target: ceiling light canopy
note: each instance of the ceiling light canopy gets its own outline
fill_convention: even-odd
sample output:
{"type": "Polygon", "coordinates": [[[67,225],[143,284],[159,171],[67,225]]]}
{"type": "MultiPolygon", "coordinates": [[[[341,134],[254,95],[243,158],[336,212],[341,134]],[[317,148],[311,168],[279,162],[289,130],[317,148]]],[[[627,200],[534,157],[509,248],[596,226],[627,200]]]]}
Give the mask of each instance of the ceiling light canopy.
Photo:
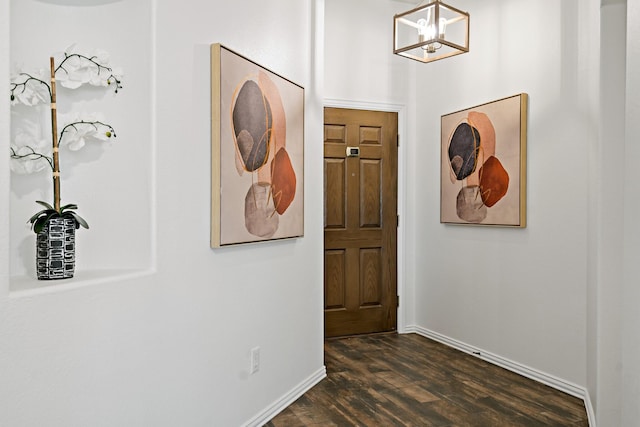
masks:
{"type": "Polygon", "coordinates": [[[451,6],[445,4],[438,0],[424,2],[415,8],[406,12],[394,15],[394,53],[409,58],[423,62],[430,62],[467,52],[469,51],[469,14],[451,6]]]}

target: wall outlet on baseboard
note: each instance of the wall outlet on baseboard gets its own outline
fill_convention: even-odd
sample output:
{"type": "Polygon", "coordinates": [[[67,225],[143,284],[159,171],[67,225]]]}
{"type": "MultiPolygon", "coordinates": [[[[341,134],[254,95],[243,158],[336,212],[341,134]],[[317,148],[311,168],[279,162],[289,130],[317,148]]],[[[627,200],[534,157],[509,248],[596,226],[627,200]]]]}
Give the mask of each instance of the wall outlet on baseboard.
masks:
{"type": "Polygon", "coordinates": [[[259,346],[251,349],[251,355],[250,360],[251,358],[250,367],[250,374],[253,374],[259,371],[260,367],[260,348],[259,346]]]}

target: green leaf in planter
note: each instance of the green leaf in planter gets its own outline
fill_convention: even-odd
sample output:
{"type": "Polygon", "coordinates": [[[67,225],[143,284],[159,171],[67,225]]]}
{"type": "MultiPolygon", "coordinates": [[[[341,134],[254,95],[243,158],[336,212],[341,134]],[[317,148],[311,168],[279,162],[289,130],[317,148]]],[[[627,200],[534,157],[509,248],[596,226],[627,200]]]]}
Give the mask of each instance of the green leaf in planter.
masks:
{"type": "Polygon", "coordinates": [[[42,216],[36,220],[33,224],[33,229],[36,234],[40,233],[44,228],[49,219],[57,215],[58,215],[56,211],[55,210],[43,216],[42,216]]]}
{"type": "Polygon", "coordinates": [[[47,208],[36,213],[27,221],[31,223],[32,230],[37,234],[43,230],[47,222],[52,218],[56,217],[69,218],[74,220],[76,229],[79,229],[81,226],[89,230],[89,225],[82,217],[72,210],[78,209],[76,204],[68,204],[60,208],[60,211],[56,211],[52,206],[45,202],[41,201],[36,202],[47,208]]]}
{"type": "MultiPolygon", "coordinates": [[[[45,210],[42,210],[33,215],[27,222],[32,224],[32,226],[35,220],[40,216],[46,213],[49,209],[45,210]]],[[[52,208],[51,210],[53,210],[52,208]]]]}
{"type": "Polygon", "coordinates": [[[44,226],[46,223],[46,221],[36,221],[33,226],[33,231],[37,234],[38,234],[43,230],[44,226]]]}
{"type": "Polygon", "coordinates": [[[85,228],[85,229],[89,229],[89,225],[88,224],[84,219],[74,212],[68,212],[70,211],[64,213],[66,217],[67,215],[71,216],[75,219],[76,223],[76,228],[78,228],[81,226],[85,228]]]}
{"type": "Polygon", "coordinates": [[[51,205],[43,201],[37,201],[35,202],[41,205],[50,210],[54,210],[54,207],[51,205]]]}
{"type": "Polygon", "coordinates": [[[62,212],[68,209],[76,209],[79,207],[75,204],[68,204],[60,208],[60,212],[62,212]]]}

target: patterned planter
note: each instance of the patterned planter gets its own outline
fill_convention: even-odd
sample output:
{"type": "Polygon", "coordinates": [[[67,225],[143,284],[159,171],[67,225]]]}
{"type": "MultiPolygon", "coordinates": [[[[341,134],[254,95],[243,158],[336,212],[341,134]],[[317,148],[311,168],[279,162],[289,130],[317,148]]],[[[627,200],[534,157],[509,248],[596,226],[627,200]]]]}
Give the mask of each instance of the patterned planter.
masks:
{"type": "Polygon", "coordinates": [[[36,260],[37,278],[40,280],[63,279],[73,277],[75,266],[75,239],[76,221],[72,218],[65,218],[57,217],[49,220],[41,232],[37,234],[36,255],[36,260]]]}

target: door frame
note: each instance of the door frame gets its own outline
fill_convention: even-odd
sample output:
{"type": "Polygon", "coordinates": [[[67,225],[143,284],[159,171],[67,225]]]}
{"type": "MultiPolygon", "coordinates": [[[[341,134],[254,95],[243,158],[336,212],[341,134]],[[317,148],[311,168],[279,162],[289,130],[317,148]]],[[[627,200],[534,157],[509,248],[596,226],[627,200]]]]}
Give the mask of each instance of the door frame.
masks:
{"type": "Polygon", "coordinates": [[[324,98],[323,103],[323,112],[325,107],[391,112],[396,112],[398,115],[398,131],[400,142],[398,149],[398,169],[397,214],[400,220],[397,232],[397,291],[399,299],[399,306],[397,312],[397,318],[396,325],[398,333],[406,333],[406,316],[408,300],[406,296],[405,275],[405,250],[406,240],[405,236],[406,214],[406,151],[408,140],[406,128],[406,106],[402,104],[367,102],[324,98]]]}

